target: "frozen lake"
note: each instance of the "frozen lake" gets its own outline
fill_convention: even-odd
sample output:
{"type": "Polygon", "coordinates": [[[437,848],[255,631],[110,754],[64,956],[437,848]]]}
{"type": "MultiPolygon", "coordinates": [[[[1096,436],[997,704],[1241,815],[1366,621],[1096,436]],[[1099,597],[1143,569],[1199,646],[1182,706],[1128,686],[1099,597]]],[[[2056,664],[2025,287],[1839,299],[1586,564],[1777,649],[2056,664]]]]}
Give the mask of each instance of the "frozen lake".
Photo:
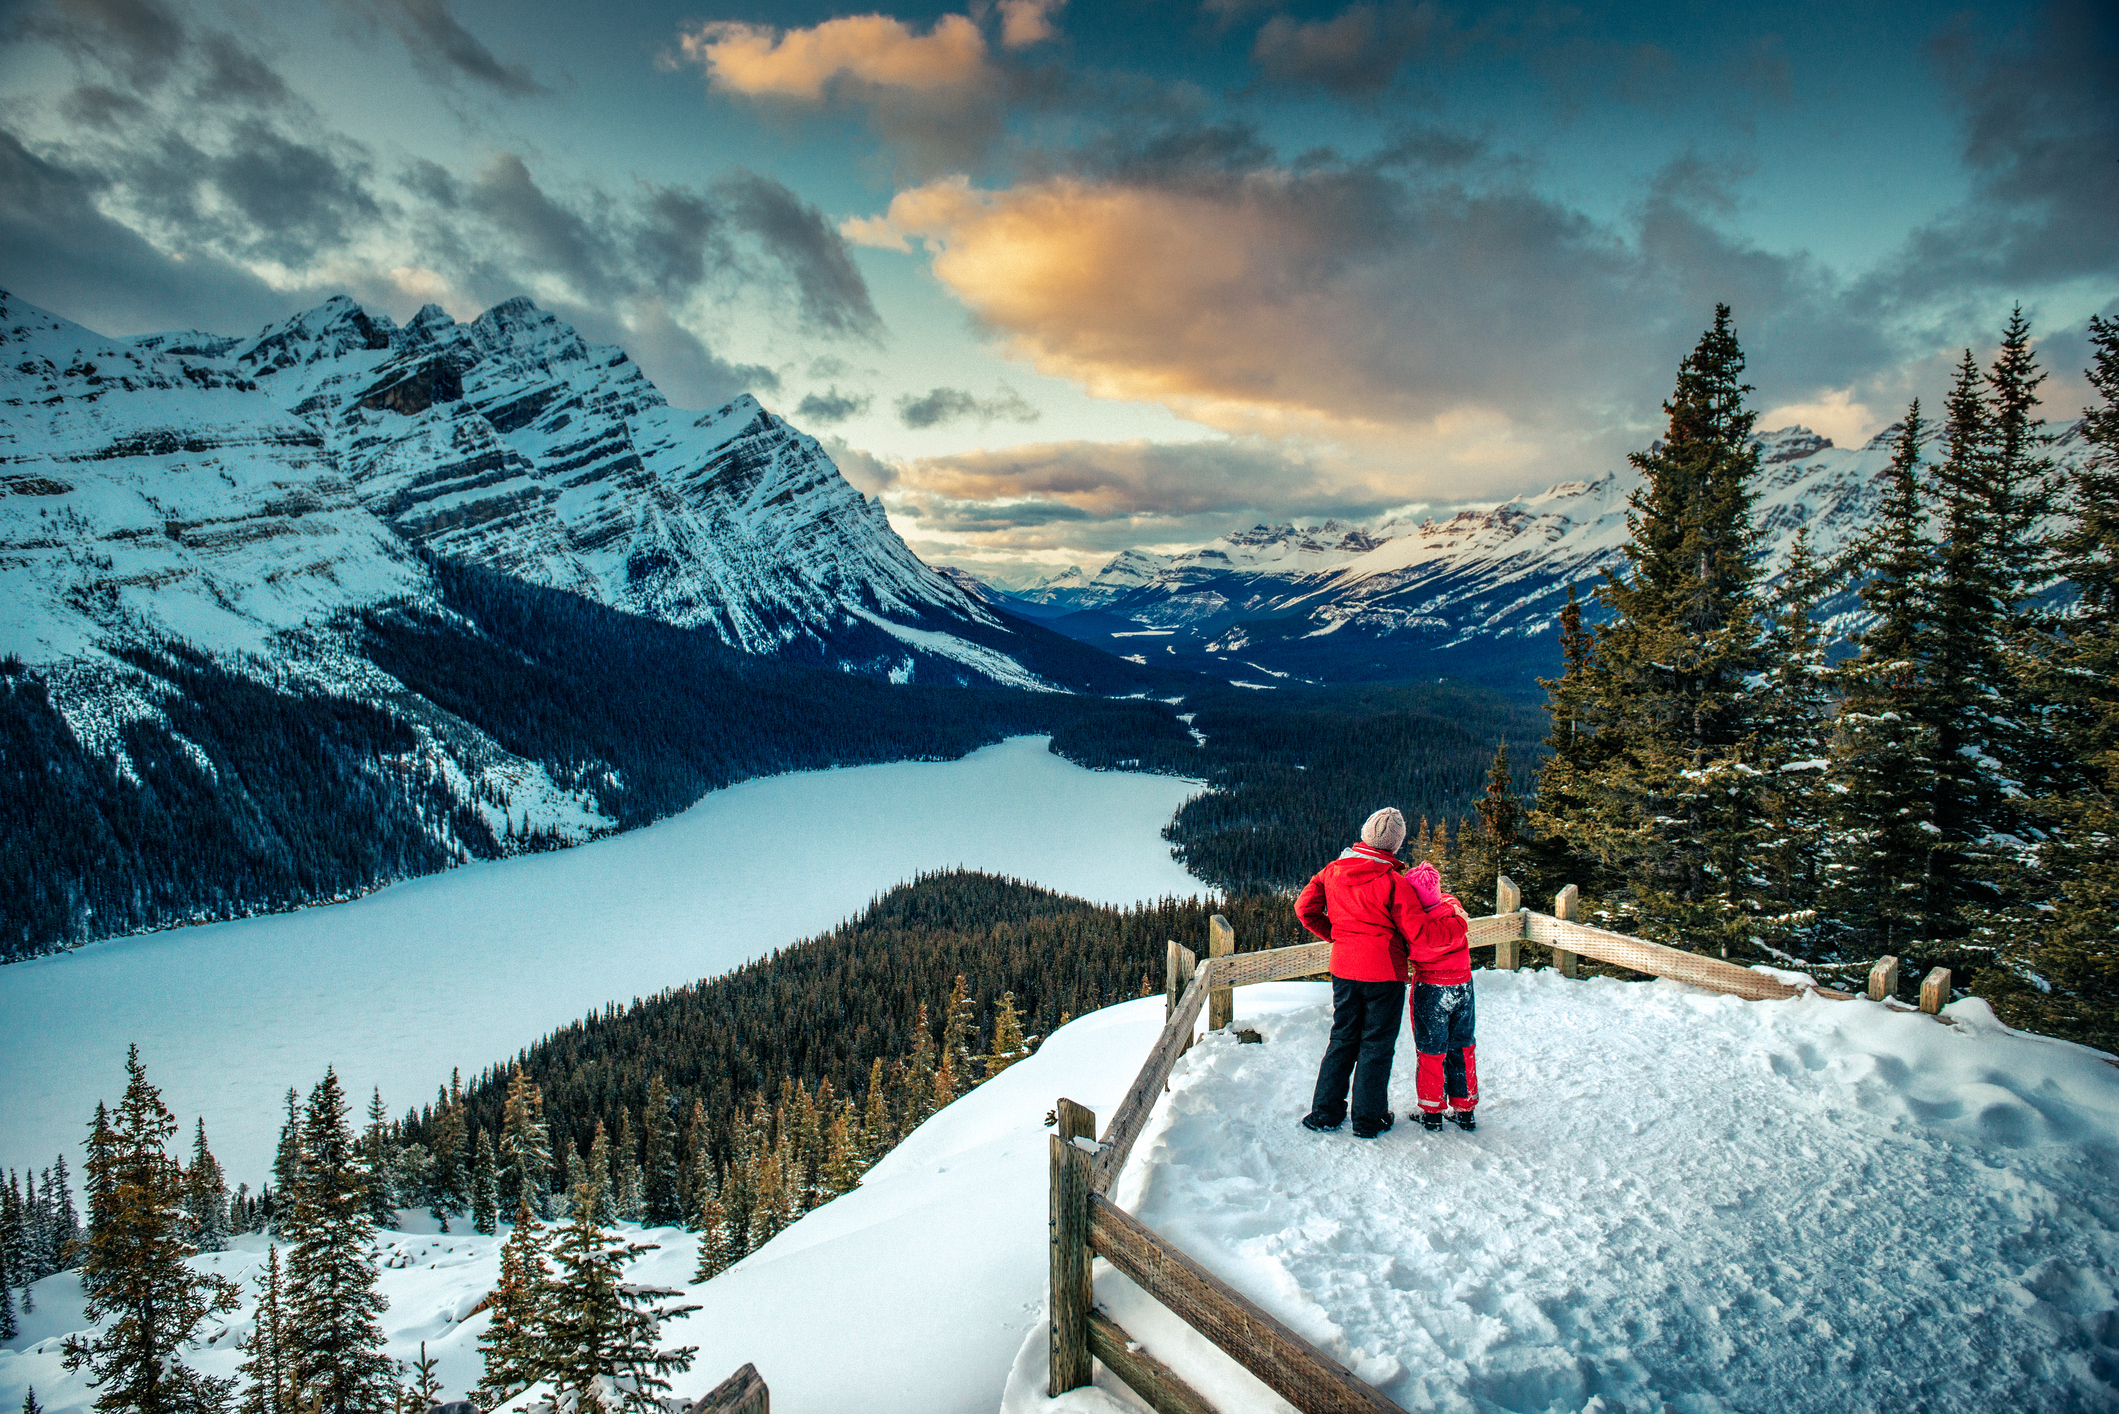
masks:
{"type": "Polygon", "coordinates": [[[125,1046],[137,1042],[149,1074],[181,1121],[186,1156],[194,1117],[202,1115],[231,1187],[266,1177],[289,1084],[306,1091],[333,1064],[360,1110],[377,1084],[393,1116],[422,1101],[459,1065],[467,1077],[588,1011],[711,975],[840,923],[882,891],[923,871],[962,866],[1016,877],[1110,904],[1205,890],[1172,859],[1159,831],[1198,784],[1161,776],[1085,771],[1049,753],[1046,738],[1025,736],[950,763],[902,763],[765,778],[713,793],[679,817],[575,849],[465,867],[331,906],[101,943],[0,969],[0,1167],[44,1167],[62,1150],[78,1179],[82,1141],[97,1100],[120,1097],[125,1046]]]}

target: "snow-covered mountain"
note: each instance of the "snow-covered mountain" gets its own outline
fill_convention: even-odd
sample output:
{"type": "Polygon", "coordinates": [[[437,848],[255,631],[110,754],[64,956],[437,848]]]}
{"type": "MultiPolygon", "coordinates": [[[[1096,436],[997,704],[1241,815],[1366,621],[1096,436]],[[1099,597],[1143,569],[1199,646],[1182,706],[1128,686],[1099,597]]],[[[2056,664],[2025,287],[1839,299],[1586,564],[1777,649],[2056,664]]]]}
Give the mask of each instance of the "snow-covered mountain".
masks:
{"type": "MultiPolygon", "coordinates": [[[[1562,482],[1541,493],[1439,519],[1388,522],[1370,530],[1329,523],[1315,528],[1257,526],[1169,558],[1122,554],[1093,578],[1047,595],[1072,611],[1047,616],[1050,626],[1139,661],[1193,668],[1266,687],[1279,680],[1358,681],[1449,675],[1520,688],[1557,668],[1557,615],[1571,584],[1582,594],[1622,562],[1628,497],[1641,479],[1631,467],[1591,481],[1562,482]]],[[[1896,427],[1851,450],[1798,425],[1762,434],[1757,522],[1769,563],[1776,574],[1798,529],[1807,525],[1818,554],[1836,553],[1869,528],[1896,427]]],[[[2086,453],[2079,426],[2066,426],[2051,450],[2063,465],[2086,453]]],[[[1859,602],[1846,595],[1824,606],[1835,635],[1851,627],[1859,602]]]]}

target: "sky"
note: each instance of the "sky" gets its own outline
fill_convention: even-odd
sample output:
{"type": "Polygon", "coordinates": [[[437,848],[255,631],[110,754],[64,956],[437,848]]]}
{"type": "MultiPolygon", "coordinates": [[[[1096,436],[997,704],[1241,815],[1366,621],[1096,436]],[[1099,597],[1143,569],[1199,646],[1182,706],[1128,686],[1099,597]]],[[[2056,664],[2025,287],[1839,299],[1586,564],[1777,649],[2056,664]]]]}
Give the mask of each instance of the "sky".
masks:
{"type": "Polygon", "coordinates": [[[563,0],[0,0],[0,289],[110,335],[188,328],[243,335],[342,292],[399,321],[431,302],[462,320],[518,293],[630,353],[678,407],[711,408],[746,390],[823,443],[921,555],[1014,582],[1134,547],[1170,550],[1257,523],[1375,522],[1504,498],[1612,470],[1652,439],[1677,365],[1724,301],[1733,308],[1762,429],[1800,423],[1854,445],[1889,425],[1913,396],[1937,403],[1960,351],[1990,352],[2013,306],[2034,322],[2052,418],[2080,413],[2087,318],[2119,313],[2119,12],[2107,3],[1634,5],[1273,4],[1271,0],[998,0],[864,12],[817,5],[578,4],[563,0]]]}

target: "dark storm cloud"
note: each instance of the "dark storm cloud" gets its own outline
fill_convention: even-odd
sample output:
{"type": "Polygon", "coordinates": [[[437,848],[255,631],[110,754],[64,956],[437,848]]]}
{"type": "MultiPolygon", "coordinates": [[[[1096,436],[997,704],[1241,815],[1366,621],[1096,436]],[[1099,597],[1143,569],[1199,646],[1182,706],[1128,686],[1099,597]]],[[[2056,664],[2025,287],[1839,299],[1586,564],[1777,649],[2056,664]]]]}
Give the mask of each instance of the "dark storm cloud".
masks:
{"type": "Polygon", "coordinates": [[[158,0],[59,0],[30,10],[10,28],[13,37],[28,37],[48,41],[81,61],[108,67],[123,74],[131,87],[151,90],[159,86],[176,66],[190,43],[185,25],[176,12],[158,0]]]}
{"type": "Polygon", "coordinates": [[[866,412],[873,402],[873,395],[841,393],[837,386],[833,386],[824,394],[811,393],[804,396],[796,410],[796,417],[802,421],[825,424],[837,423],[866,412]]]}
{"type": "Polygon", "coordinates": [[[947,387],[937,387],[918,397],[901,396],[895,405],[900,419],[908,428],[922,429],[968,419],[977,419],[983,426],[998,421],[1029,423],[1039,420],[1040,411],[1004,384],[991,398],[981,398],[969,391],[947,387]]]}
{"type": "Polygon", "coordinates": [[[758,239],[768,257],[779,263],[798,290],[802,318],[815,332],[874,340],[883,326],[843,238],[820,211],[774,180],[745,171],[717,184],[716,190],[729,202],[735,222],[758,239]]]}
{"type": "Polygon", "coordinates": [[[215,31],[206,36],[201,45],[205,62],[195,90],[196,98],[205,104],[244,103],[259,108],[276,108],[288,103],[292,96],[286,84],[274,70],[229,35],[215,31]]]}
{"type": "Polygon", "coordinates": [[[320,251],[337,247],[383,220],[385,208],[370,189],[365,160],[359,155],[298,141],[260,121],[237,123],[228,149],[209,163],[203,177],[242,219],[225,223],[231,243],[250,253],[298,268],[320,251]]]}
{"type": "Polygon", "coordinates": [[[1886,311],[1899,311],[1957,293],[2020,296],[2037,286],[2077,279],[2119,276],[2119,43],[2119,11],[2093,0],[2063,0],[2043,10],[2028,31],[2001,45],[1984,42],[1965,22],[1951,26],[1930,48],[1962,116],[1962,160],[1973,178],[1970,199],[1912,236],[1904,250],[1863,286],[1861,294],[1886,311]]]}
{"type": "Polygon", "coordinates": [[[1254,40],[1253,59],[1263,77],[1270,83],[1289,86],[1315,85],[1345,96],[1373,93],[1390,85],[1403,65],[1441,41],[1450,31],[1449,21],[1430,3],[1355,3],[1328,19],[1303,22],[1278,14],[1267,21],[1254,40]]]}
{"type": "Polygon", "coordinates": [[[351,8],[371,19],[380,20],[397,35],[415,64],[433,80],[446,83],[463,79],[513,97],[534,96],[548,91],[524,66],[505,63],[451,14],[446,0],[344,0],[351,8]]]}

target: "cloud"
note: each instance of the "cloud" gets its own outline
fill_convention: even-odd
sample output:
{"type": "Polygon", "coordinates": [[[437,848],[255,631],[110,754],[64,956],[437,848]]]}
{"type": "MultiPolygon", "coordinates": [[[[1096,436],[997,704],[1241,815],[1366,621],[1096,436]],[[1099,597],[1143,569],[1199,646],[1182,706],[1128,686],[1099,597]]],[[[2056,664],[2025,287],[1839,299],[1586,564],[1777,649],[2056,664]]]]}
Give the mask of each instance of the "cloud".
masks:
{"type": "Polygon", "coordinates": [[[1424,2],[1416,4],[1355,3],[1329,19],[1301,22],[1276,14],[1260,30],[1253,45],[1253,59],[1266,81],[1287,86],[1315,85],[1348,96],[1373,92],[1390,84],[1403,64],[1449,32],[1449,23],[1436,8],[1424,2]]]}
{"type": "Polygon", "coordinates": [[[1052,39],[1058,33],[1051,17],[1066,4],[1066,0],[999,0],[998,8],[1002,18],[1001,43],[1008,49],[1021,49],[1052,39]]]}
{"type": "Polygon", "coordinates": [[[447,0],[347,0],[362,13],[387,25],[399,38],[416,65],[433,80],[446,83],[462,79],[512,97],[534,96],[547,91],[524,65],[505,63],[451,14],[447,0]]]}
{"type": "Polygon", "coordinates": [[[834,385],[824,394],[810,393],[805,395],[797,407],[795,416],[803,422],[829,424],[843,421],[866,412],[873,402],[872,395],[842,393],[834,385]]]}
{"type": "Polygon", "coordinates": [[[902,396],[895,403],[900,419],[909,428],[922,429],[975,417],[983,426],[1002,420],[1023,423],[1035,422],[1041,415],[1038,409],[1004,384],[992,398],[980,398],[968,391],[947,387],[937,387],[918,397],[902,396]]]}
{"type": "Polygon", "coordinates": [[[870,14],[832,19],[810,28],[782,31],[773,26],[734,21],[711,21],[679,34],[681,56],[705,70],[713,87],[745,96],[769,96],[819,104],[840,82],[923,93],[953,90],[983,84],[990,78],[985,37],[967,16],[942,15],[925,35],[895,17],[870,14]]]}
{"type": "Polygon", "coordinates": [[[873,340],[880,337],[883,323],[874,308],[866,286],[842,238],[816,207],[803,202],[778,181],[744,172],[717,184],[717,191],[731,203],[736,221],[759,239],[767,255],[781,265],[797,286],[804,323],[816,332],[873,340]]]}

